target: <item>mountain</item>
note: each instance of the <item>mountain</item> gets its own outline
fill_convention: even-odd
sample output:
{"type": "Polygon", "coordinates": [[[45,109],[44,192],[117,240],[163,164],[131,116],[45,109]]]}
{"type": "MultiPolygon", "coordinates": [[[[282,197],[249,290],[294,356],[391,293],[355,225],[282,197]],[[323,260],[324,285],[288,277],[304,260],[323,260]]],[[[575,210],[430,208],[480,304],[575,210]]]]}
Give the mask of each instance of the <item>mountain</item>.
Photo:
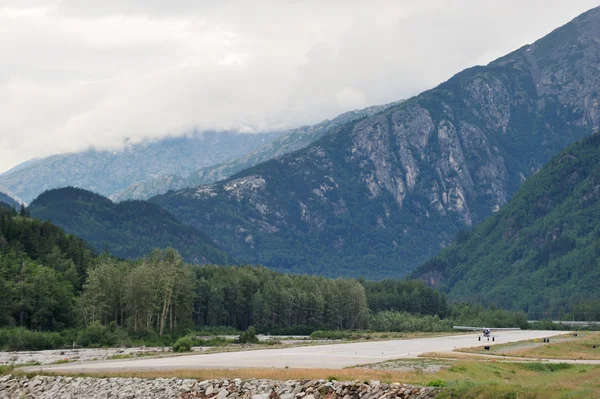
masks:
{"type": "Polygon", "coordinates": [[[554,313],[566,310],[579,300],[597,299],[597,283],[600,279],[600,161],[600,132],[567,148],[523,184],[510,201],[497,213],[478,226],[473,232],[461,234],[458,241],[435,258],[428,261],[412,273],[413,277],[423,279],[449,293],[452,299],[486,303],[542,314],[547,311],[554,313]]]}
{"type": "Polygon", "coordinates": [[[344,113],[331,120],[327,120],[315,125],[294,129],[240,158],[232,160],[219,164],[203,168],[191,174],[188,179],[189,187],[212,183],[218,181],[223,180],[245,169],[266,161],[301,149],[306,147],[338,126],[369,116],[376,114],[402,101],[392,103],[368,107],[360,110],[356,110],[344,113]]]}
{"type": "Polygon", "coordinates": [[[0,175],[0,182],[25,201],[30,202],[39,194],[49,189],[70,186],[75,186],[109,196],[134,184],[151,178],[171,175],[186,176],[199,168],[215,164],[231,158],[238,157],[277,137],[280,133],[268,133],[250,134],[227,132],[202,132],[187,137],[167,138],[155,141],[128,145],[122,150],[114,151],[90,150],[77,153],[62,154],[40,159],[28,161],[0,175]]]}
{"type": "Polygon", "coordinates": [[[471,227],[502,207],[523,181],[568,144],[587,136],[600,126],[600,45],[600,8],[595,8],[541,39],[487,65],[467,69],[435,88],[367,118],[341,125],[304,149],[257,165],[216,184],[169,193],[152,199],[186,222],[211,234],[217,243],[239,259],[282,270],[336,276],[362,276],[370,278],[402,277],[449,244],[460,229],[471,227]]]}
{"type": "Polygon", "coordinates": [[[303,148],[315,141],[337,126],[368,116],[375,114],[400,102],[369,107],[344,113],[331,120],[327,120],[315,125],[302,127],[283,132],[281,136],[260,146],[242,157],[228,160],[218,164],[205,167],[193,172],[186,178],[178,176],[162,176],[142,182],[135,183],[111,196],[114,201],[119,201],[131,199],[144,200],[169,191],[211,183],[225,179],[245,169],[265,161],[303,148]]]}
{"type": "Polygon", "coordinates": [[[1,195],[0,196],[0,208],[7,209],[14,209],[14,207],[7,202],[2,200],[1,195]]]}
{"type": "Polygon", "coordinates": [[[11,207],[18,208],[23,202],[17,197],[13,194],[5,187],[1,185],[0,186],[0,202],[2,202],[10,206],[11,207]]]}
{"type": "Polygon", "coordinates": [[[155,248],[165,248],[170,246],[178,250],[187,261],[195,263],[211,263],[226,264],[233,263],[233,259],[217,247],[209,237],[194,228],[184,225],[172,215],[155,204],[139,201],[128,201],[116,204],[102,196],[85,190],[73,188],[64,188],[47,191],[34,200],[28,208],[33,217],[44,220],[48,220],[86,241],[98,252],[107,250],[111,254],[121,258],[134,259],[147,255],[155,248]]]}
{"type": "Polygon", "coordinates": [[[192,186],[188,184],[188,179],[174,175],[162,175],[152,179],[134,183],[126,188],[115,193],[109,197],[113,201],[118,202],[130,200],[146,200],[154,196],[166,193],[167,191],[178,190],[192,186]]]}

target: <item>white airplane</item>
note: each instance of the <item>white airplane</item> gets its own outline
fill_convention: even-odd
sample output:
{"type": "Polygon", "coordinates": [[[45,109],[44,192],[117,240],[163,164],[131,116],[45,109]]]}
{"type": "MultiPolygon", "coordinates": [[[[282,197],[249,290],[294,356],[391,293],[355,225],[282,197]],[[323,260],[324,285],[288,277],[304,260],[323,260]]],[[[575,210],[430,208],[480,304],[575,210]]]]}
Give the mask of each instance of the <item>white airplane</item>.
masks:
{"type": "Polygon", "coordinates": [[[480,331],[483,333],[477,337],[480,342],[482,337],[487,338],[488,342],[489,341],[491,337],[493,342],[497,336],[491,335],[492,331],[492,330],[497,331],[503,331],[520,330],[520,328],[495,328],[477,327],[457,326],[453,326],[454,329],[461,330],[480,331]]]}

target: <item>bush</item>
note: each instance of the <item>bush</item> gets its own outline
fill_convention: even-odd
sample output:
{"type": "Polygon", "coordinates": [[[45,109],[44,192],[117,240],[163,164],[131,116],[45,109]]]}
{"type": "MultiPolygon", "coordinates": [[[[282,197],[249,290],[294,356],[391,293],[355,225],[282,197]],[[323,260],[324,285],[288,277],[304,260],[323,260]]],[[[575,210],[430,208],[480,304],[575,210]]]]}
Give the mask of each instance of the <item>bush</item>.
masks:
{"type": "Polygon", "coordinates": [[[102,325],[98,322],[94,322],[86,328],[78,333],[77,338],[77,344],[82,347],[109,347],[117,345],[129,345],[130,341],[126,332],[112,323],[107,326],[102,325]]]}
{"type": "Polygon", "coordinates": [[[240,334],[239,339],[238,337],[238,342],[243,344],[250,343],[259,343],[259,340],[257,336],[256,337],[256,332],[255,328],[251,326],[248,330],[240,334]]]}
{"type": "Polygon", "coordinates": [[[193,335],[200,336],[207,336],[228,335],[237,335],[241,332],[233,327],[225,326],[203,326],[203,327],[195,330],[193,335]]]}
{"type": "Polygon", "coordinates": [[[550,371],[550,372],[563,370],[572,368],[574,365],[567,363],[546,363],[532,362],[530,363],[522,363],[521,367],[528,370],[538,372],[545,372],[550,371]]]}
{"type": "Polygon", "coordinates": [[[11,328],[9,329],[0,329],[0,348],[9,351],[15,351],[57,349],[61,348],[65,346],[65,342],[63,338],[59,333],[53,332],[45,332],[33,331],[22,328],[11,328]]]}
{"type": "Polygon", "coordinates": [[[193,345],[194,347],[194,339],[191,337],[187,336],[185,337],[179,338],[175,343],[172,348],[173,352],[178,353],[186,352],[190,352],[192,347],[193,345]]]}
{"type": "Polygon", "coordinates": [[[304,326],[284,327],[262,326],[257,326],[256,330],[258,334],[275,335],[281,336],[296,335],[309,336],[315,331],[324,329],[324,327],[304,326]]]}
{"type": "Polygon", "coordinates": [[[444,381],[440,379],[433,379],[435,380],[431,380],[427,385],[433,387],[443,387],[447,386],[447,383],[444,381]]]}

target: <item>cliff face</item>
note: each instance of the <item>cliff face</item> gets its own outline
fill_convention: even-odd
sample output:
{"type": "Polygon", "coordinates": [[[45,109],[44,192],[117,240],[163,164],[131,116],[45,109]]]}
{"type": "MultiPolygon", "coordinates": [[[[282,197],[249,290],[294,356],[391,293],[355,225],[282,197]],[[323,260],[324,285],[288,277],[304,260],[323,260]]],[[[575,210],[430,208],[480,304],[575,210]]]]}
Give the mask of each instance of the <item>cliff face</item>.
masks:
{"type": "Polygon", "coordinates": [[[278,133],[281,135],[273,140],[267,140],[264,144],[242,156],[230,159],[223,162],[201,168],[190,173],[188,177],[176,176],[159,176],[155,178],[135,183],[111,196],[112,200],[119,201],[131,199],[145,200],[157,195],[163,194],[171,190],[177,190],[223,180],[245,169],[266,161],[304,148],[338,126],[375,114],[398,103],[373,106],[362,109],[344,113],[331,120],[326,120],[315,125],[306,126],[278,133]]]}
{"type": "Polygon", "coordinates": [[[438,87],[368,118],[341,125],[304,149],[246,170],[223,182],[153,198],[186,221],[211,233],[223,247],[242,259],[281,269],[330,275],[360,275],[377,278],[403,275],[448,244],[460,228],[470,227],[503,206],[523,181],[565,146],[591,133],[600,126],[600,8],[595,8],[533,44],[524,47],[486,66],[465,70],[438,87]]]}

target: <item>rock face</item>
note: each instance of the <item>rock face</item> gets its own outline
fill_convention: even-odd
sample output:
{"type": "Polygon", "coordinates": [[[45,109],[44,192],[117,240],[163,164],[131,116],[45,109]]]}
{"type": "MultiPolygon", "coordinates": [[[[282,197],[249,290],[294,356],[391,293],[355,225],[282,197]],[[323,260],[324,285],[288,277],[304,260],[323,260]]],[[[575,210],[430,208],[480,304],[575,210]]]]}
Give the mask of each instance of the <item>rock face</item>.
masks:
{"type": "Polygon", "coordinates": [[[202,168],[193,172],[186,177],[182,176],[161,176],[134,184],[112,195],[111,199],[118,201],[131,199],[146,200],[156,195],[163,194],[171,190],[176,190],[211,183],[225,179],[245,169],[260,163],[306,147],[336,127],[355,120],[378,113],[398,103],[374,106],[344,113],[331,120],[327,120],[315,125],[302,127],[283,132],[281,132],[281,136],[265,143],[241,157],[230,159],[224,162],[202,168]]]}
{"type": "Polygon", "coordinates": [[[32,378],[19,378],[8,375],[0,378],[0,398],[5,399],[30,398],[34,399],[75,398],[119,398],[128,399],[135,398],[180,399],[202,398],[231,399],[243,398],[252,399],[293,399],[297,398],[314,399],[363,399],[380,398],[423,399],[435,397],[440,389],[429,387],[420,387],[396,383],[386,384],[375,381],[367,382],[343,382],[319,380],[305,381],[239,380],[216,380],[200,381],[188,379],[166,379],[110,378],[106,379],[39,376],[32,378]]]}
{"type": "Polygon", "coordinates": [[[153,178],[157,178],[165,183],[174,183],[168,176],[186,176],[199,168],[219,163],[231,158],[237,158],[279,136],[281,133],[270,133],[248,134],[229,132],[201,132],[188,137],[166,138],[158,141],[127,145],[123,150],[113,151],[90,150],[77,153],[62,154],[26,162],[0,175],[0,182],[28,203],[41,193],[49,189],[73,186],[97,192],[105,196],[111,196],[133,184],[153,178]]]}
{"type": "Polygon", "coordinates": [[[184,190],[151,199],[192,225],[201,226],[224,248],[240,259],[287,271],[322,274],[332,276],[401,277],[451,242],[459,229],[469,228],[504,205],[522,182],[565,146],[591,133],[600,126],[600,8],[595,8],[543,38],[485,66],[466,69],[438,87],[373,116],[341,125],[304,149],[258,165],[212,186],[184,190]],[[250,181],[265,181],[259,185],[246,183],[250,181]],[[234,183],[236,190],[227,189],[234,183]]]}
{"type": "Polygon", "coordinates": [[[331,120],[327,120],[315,125],[294,129],[240,158],[232,160],[216,165],[203,168],[191,174],[187,180],[187,187],[191,187],[223,180],[245,169],[266,161],[301,149],[306,147],[338,126],[366,117],[374,115],[403,101],[399,101],[393,103],[368,107],[363,109],[344,113],[331,120]]]}

